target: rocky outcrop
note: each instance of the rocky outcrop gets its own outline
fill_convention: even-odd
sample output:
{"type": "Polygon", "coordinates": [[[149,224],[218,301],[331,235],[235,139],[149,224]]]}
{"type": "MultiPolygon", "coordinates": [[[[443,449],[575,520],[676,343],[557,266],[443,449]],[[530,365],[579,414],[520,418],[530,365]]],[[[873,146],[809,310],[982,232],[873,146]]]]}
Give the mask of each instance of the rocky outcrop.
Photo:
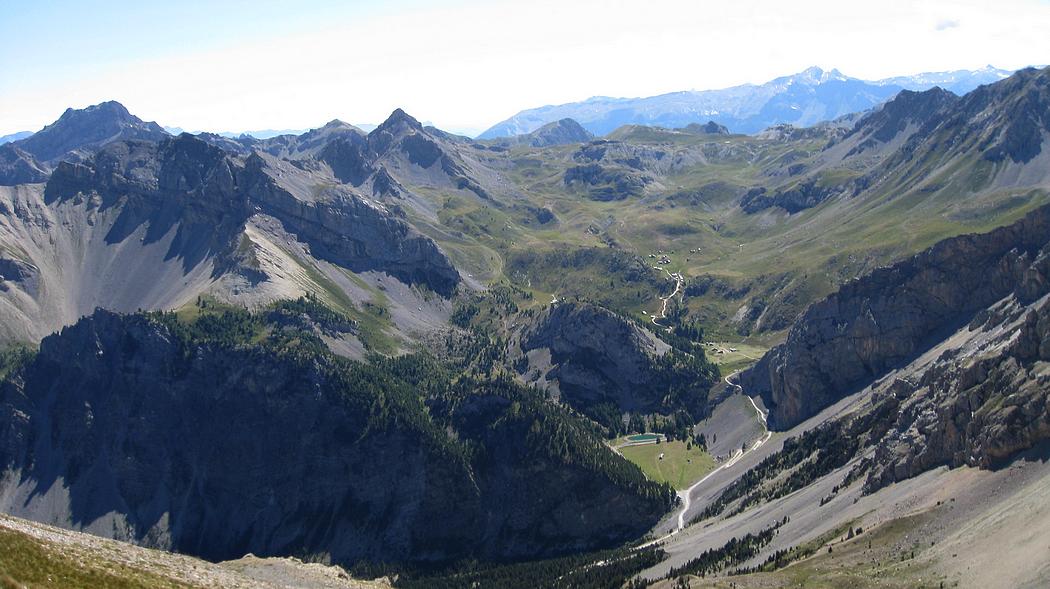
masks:
{"type": "Polygon", "coordinates": [[[109,101],[82,109],[67,109],[57,121],[29,137],[14,143],[17,147],[32,155],[41,162],[56,162],[61,159],[83,160],[94,150],[112,142],[126,140],[137,140],[160,141],[170,135],[154,122],[146,122],[133,115],[119,102],[109,101]]]}
{"type": "Polygon", "coordinates": [[[646,186],[652,182],[652,178],[646,175],[619,168],[608,168],[596,163],[592,163],[570,167],[566,170],[563,177],[564,184],[569,187],[581,186],[585,188],[590,199],[600,201],[615,201],[642,194],[646,186]]]}
{"type": "Polygon", "coordinates": [[[12,186],[20,184],[45,182],[48,177],[48,170],[30,154],[10,143],[0,145],[0,185],[12,186]]]}
{"type": "Polygon", "coordinates": [[[761,393],[770,409],[770,423],[779,428],[791,427],[849,393],[910,360],[946,334],[969,322],[977,312],[1016,291],[1027,301],[1045,291],[1048,281],[1040,252],[1050,241],[1050,208],[1040,208],[1012,225],[981,235],[966,235],[945,240],[913,257],[845,284],[839,291],[810,306],[791,327],[786,342],[770,350],[759,363],[742,375],[742,383],[751,394],[761,393]]]}
{"type": "Polygon", "coordinates": [[[704,124],[696,123],[692,123],[683,128],[685,130],[692,133],[714,135],[729,135],[730,133],[729,129],[724,125],[717,123],[714,121],[709,121],[704,124]]]}
{"type": "Polygon", "coordinates": [[[755,213],[773,207],[779,207],[790,213],[796,213],[806,209],[814,207],[843,191],[839,186],[821,186],[816,178],[811,178],[790,187],[780,188],[770,194],[765,187],[759,187],[748,191],[741,199],[740,206],[746,213],[755,213]]]}
{"type": "Polygon", "coordinates": [[[520,335],[516,351],[524,356],[519,361],[520,370],[528,381],[538,379],[551,384],[561,401],[603,422],[610,409],[615,416],[625,413],[669,413],[683,408],[699,418],[706,409],[706,388],[717,379],[717,371],[705,361],[671,350],[651,333],[633,322],[592,304],[563,302],[553,305],[535,317],[520,335]],[[549,362],[545,364],[538,360],[549,356],[549,362]]]}
{"type": "Polygon", "coordinates": [[[280,331],[242,313],[220,315],[191,327],[168,316],[144,315],[122,316],[101,310],[42,342],[37,356],[0,387],[0,507],[7,512],[141,544],[221,560],[245,555],[294,555],[349,565],[357,562],[448,563],[466,558],[492,560],[534,558],[619,544],[648,530],[671,504],[670,490],[649,482],[604,446],[583,422],[509,383],[451,383],[436,366],[413,366],[411,358],[364,366],[338,359],[309,346],[310,334],[280,331]],[[425,373],[425,386],[412,379],[425,373]]]}
{"type": "Polygon", "coordinates": [[[107,144],[94,157],[82,164],[61,162],[49,180],[44,193],[46,202],[66,201],[93,194],[101,197],[103,207],[120,207],[120,214],[106,238],[109,244],[120,243],[142,225],[149,226],[143,241],[152,244],[177,226],[175,237],[169,248],[170,257],[181,258],[187,271],[208,257],[220,254],[235,245],[240,229],[253,211],[248,197],[238,186],[239,165],[222,150],[188,134],[158,142],[147,141],[122,141],[107,144]]]}
{"type": "MultiPolygon", "coordinates": [[[[942,465],[955,466],[967,465],[986,468],[996,466],[1020,451],[1031,448],[1050,437],[1050,303],[1046,298],[1026,306],[1016,297],[1010,297],[993,310],[978,317],[968,329],[988,333],[991,341],[983,346],[967,346],[946,353],[924,372],[895,380],[884,399],[877,399],[875,404],[889,404],[895,407],[887,433],[878,441],[866,482],[867,489],[871,491],[942,465]]],[[[1044,280],[1050,267],[1044,250],[1039,277],[1044,280]]]]}

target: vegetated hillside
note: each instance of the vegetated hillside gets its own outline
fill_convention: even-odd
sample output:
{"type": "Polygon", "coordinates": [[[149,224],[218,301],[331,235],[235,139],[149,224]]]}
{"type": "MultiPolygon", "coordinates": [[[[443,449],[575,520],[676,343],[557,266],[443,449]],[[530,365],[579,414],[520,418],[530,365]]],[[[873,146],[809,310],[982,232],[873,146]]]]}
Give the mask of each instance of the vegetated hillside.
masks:
{"type": "Polygon", "coordinates": [[[546,124],[565,118],[575,119],[589,131],[600,136],[628,124],[681,128],[711,119],[737,133],[755,133],[778,124],[805,126],[874,107],[903,89],[923,90],[939,86],[961,95],[981,85],[996,82],[1008,76],[1011,72],[990,68],[974,71],[941,72],[875,81],[865,81],[843,75],[836,70],[826,71],[813,67],[794,75],[782,77],[760,85],[747,84],[719,90],[687,91],[642,98],[594,97],[582,102],[542,107],[523,111],[485,131],[478,139],[488,139],[527,134],[546,124]]]}
{"type": "Polygon", "coordinates": [[[76,532],[0,514],[0,579],[10,587],[33,587],[51,585],[67,587],[137,589],[221,587],[235,589],[276,589],[282,587],[309,587],[313,589],[380,589],[392,587],[387,579],[368,581],[353,578],[341,567],[304,562],[295,558],[259,558],[251,555],[232,561],[213,563],[188,556],[134,546],[85,533],[76,532]]]}
{"type": "Polygon", "coordinates": [[[614,546],[643,534],[666,512],[674,495],[670,488],[646,481],[640,471],[604,446],[591,422],[544,401],[542,396],[507,379],[454,378],[439,364],[420,355],[355,363],[328,353],[322,337],[355,328],[351,320],[311,299],[279,303],[259,313],[204,310],[192,321],[165,313],[119,315],[101,310],[41,342],[39,352],[25,358],[2,385],[0,447],[3,511],[144,545],[220,560],[245,555],[296,555],[344,564],[361,562],[442,565],[463,559],[522,560],[614,546]]]}

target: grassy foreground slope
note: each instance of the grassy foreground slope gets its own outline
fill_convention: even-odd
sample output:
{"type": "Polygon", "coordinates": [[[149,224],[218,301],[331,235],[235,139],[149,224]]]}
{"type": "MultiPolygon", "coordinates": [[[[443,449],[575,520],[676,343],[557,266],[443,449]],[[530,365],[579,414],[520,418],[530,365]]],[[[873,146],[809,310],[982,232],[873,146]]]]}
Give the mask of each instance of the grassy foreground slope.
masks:
{"type": "Polygon", "coordinates": [[[352,579],[342,568],[304,563],[295,559],[259,559],[251,556],[223,563],[213,563],[178,554],[144,548],[0,514],[0,588],[45,587],[119,589],[224,587],[234,589],[310,586],[325,589],[377,589],[390,586],[385,580],[365,581],[352,579]]]}

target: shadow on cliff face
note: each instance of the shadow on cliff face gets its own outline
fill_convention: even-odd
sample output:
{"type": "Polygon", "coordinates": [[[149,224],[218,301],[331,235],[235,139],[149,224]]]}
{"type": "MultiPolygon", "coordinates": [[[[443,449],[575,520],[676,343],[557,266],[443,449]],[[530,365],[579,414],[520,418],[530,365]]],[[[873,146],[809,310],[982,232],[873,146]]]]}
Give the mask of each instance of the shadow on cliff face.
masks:
{"type": "Polygon", "coordinates": [[[1029,302],[1050,291],[1050,274],[1045,247],[1050,243],[1050,208],[1044,206],[1011,225],[980,235],[966,235],[945,240],[917,255],[845,284],[839,291],[808,307],[790,330],[786,342],[772,349],[753,367],[741,375],[741,383],[750,394],[761,394],[770,408],[770,424],[781,429],[791,427],[898,366],[903,366],[939,341],[971,321],[975,314],[1012,293],[1029,302]]]}

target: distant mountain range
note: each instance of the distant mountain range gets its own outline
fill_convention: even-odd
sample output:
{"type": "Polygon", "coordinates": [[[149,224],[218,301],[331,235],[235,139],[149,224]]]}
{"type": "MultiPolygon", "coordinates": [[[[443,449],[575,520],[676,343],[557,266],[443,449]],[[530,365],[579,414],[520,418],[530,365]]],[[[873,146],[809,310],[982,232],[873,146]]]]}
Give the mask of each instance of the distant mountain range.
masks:
{"type": "Polygon", "coordinates": [[[31,131],[22,131],[6,135],[0,136],[0,145],[27,138],[33,134],[31,131]]]}
{"type": "Polygon", "coordinates": [[[1013,72],[988,66],[983,69],[928,73],[870,81],[849,77],[834,69],[827,71],[815,66],[797,74],[778,78],[761,85],[748,84],[717,90],[685,91],[640,98],[593,97],[584,101],[525,110],[495,125],[480,135],[478,139],[489,139],[526,134],[552,122],[567,118],[576,120],[589,132],[601,136],[627,124],[681,128],[693,123],[712,121],[726,126],[734,133],[753,134],[775,125],[786,123],[802,127],[869,109],[888,100],[902,90],[926,90],[936,86],[961,95],[981,85],[996,82],[1009,76],[1013,72]]]}

